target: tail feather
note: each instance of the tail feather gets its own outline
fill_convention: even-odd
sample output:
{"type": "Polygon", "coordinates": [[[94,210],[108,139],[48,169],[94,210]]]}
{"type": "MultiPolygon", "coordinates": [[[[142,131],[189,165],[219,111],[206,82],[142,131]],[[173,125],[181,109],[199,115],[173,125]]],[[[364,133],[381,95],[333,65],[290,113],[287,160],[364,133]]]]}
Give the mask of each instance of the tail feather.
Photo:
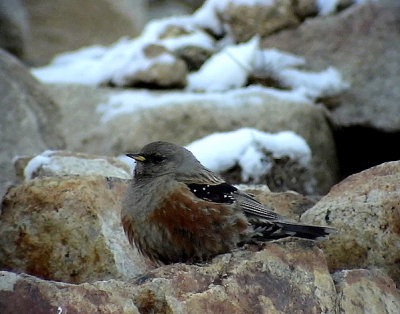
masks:
{"type": "Polygon", "coordinates": [[[308,225],[292,223],[284,222],[276,222],[276,225],[281,229],[277,232],[282,232],[284,235],[289,236],[307,239],[316,240],[321,240],[332,234],[338,232],[335,228],[320,226],[308,225]]]}
{"type": "Polygon", "coordinates": [[[325,238],[331,234],[337,233],[337,230],[335,228],[320,226],[308,225],[296,223],[277,221],[263,221],[257,220],[257,222],[251,221],[257,234],[255,238],[259,240],[265,241],[288,237],[294,237],[306,239],[317,240],[321,240],[325,238]]]}

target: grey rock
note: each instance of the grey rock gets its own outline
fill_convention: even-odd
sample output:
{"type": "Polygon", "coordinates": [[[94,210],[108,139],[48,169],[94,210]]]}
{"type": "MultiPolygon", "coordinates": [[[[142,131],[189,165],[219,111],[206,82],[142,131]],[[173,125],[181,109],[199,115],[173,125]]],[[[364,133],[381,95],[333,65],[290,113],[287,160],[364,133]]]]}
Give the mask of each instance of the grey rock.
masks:
{"type": "Polygon", "coordinates": [[[23,157],[17,158],[14,162],[17,176],[20,181],[30,180],[36,178],[56,176],[77,175],[99,175],[107,177],[111,177],[125,179],[130,179],[132,176],[132,171],[126,163],[117,158],[65,151],[47,151],[39,155],[32,157],[23,157]]]}
{"type": "Polygon", "coordinates": [[[309,60],[313,70],[321,70],[329,66],[333,66],[341,72],[345,80],[351,84],[351,89],[334,99],[331,118],[336,127],[358,126],[373,127],[384,131],[391,132],[400,130],[400,107],[398,103],[400,96],[399,74],[400,70],[400,35],[398,28],[400,21],[400,6],[398,0],[390,0],[354,5],[334,16],[322,17],[307,20],[296,29],[286,30],[264,39],[263,43],[265,47],[273,47],[304,56],[309,60]]]}
{"type": "Polygon", "coordinates": [[[0,47],[4,49],[13,54],[19,58],[24,58],[25,51],[26,47],[26,43],[29,37],[29,24],[27,16],[26,11],[19,0],[0,0],[0,47]]]}
{"type": "Polygon", "coordinates": [[[57,106],[38,82],[34,79],[26,68],[16,59],[4,51],[0,50],[0,137],[1,144],[0,157],[0,174],[2,179],[0,186],[0,195],[3,195],[5,190],[8,185],[14,182],[15,177],[12,160],[16,155],[32,155],[37,154],[47,149],[60,149],[64,148],[65,143],[60,131],[60,112],[57,106]]]}
{"type": "Polygon", "coordinates": [[[35,1],[27,0],[22,1],[28,13],[31,24],[31,39],[28,46],[27,53],[28,57],[32,62],[36,66],[47,64],[56,54],[77,49],[85,46],[96,45],[107,45],[112,43],[124,36],[134,36],[139,33],[143,25],[145,17],[145,12],[144,8],[145,4],[143,0],[92,0],[84,1],[74,0],[51,2],[44,0],[35,1]]]}

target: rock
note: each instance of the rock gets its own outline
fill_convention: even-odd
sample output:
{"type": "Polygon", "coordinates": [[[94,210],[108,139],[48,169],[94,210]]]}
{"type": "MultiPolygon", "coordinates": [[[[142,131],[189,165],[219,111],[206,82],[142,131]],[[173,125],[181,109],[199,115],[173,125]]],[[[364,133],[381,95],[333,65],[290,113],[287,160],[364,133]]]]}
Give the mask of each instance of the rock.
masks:
{"type": "Polygon", "coordinates": [[[58,107],[48,95],[40,83],[35,80],[24,66],[16,59],[4,51],[0,50],[0,96],[0,140],[1,144],[0,157],[0,174],[1,178],[0,191],[0,197],[3,195],[8,185],[14,182],[15,177],[12,160],[16,155],[32,155],[37,154],[47,149],[61,149],[65,147],[65,142],[60,130],[60,112],[58,107]]]}
{"type": "Polygon", "coordinates": [[[346,270],[335,273],[333,276],[338,294],[338,310],[342,313],[398,313],[400,306],[400,291],[396,289],[396,286],[392,279],[376,270],[355,269],[351,270],[346,270]]]}
{"type": "Polygon", "coordinates": [[[143,70],[140,70],[134,73],[129,77],[124,77],[124,86],[142,86],[164,88],[183,87],[186,83],[187,68],[184,61],[176,57],[164,47],[159,45],[152,44],[145,47],[143,52],[151,65],[147,68],[143,70]]]}
{"type": "Polygon", "coordinates": [[[271,34],[286,28],[296,26],[300,23],[293,11],[292,1],[288,0],[279,0],[277,1],[269,2],[265,5],[263,5],[259,2],[255,5],[250,6],[243,4],[231,2],[227,6],[223,12],[221,12],[221,18],[229,27],[232,33],[235,42],[245,42],[251,39],[254,35],[258,35],[262,38],[266,37],[271,34]]]}
{"type": "Polygon", "coordinates": [[[316,18],[308,20],[295,29],[286,30],[263,39],[263,47],[273,47],[304,56],[307,60],[312,60],[311,67],[315,70],[320,70],[330,66],[337,68],[351,85],[351,89],[339,96],[335,97],[332,112],[332,121],[336,127],[359,126],[371,127],[388,132],[400,131],[400,107],[397,102],[400,97],[400,89],[399,80],[400,66],[398,61],[400,57],[400,35],[397,26],[400,22],[400,8],[397,0],[390,0],[354,5],[338,14],[333,16],[316,18]]]}
{"type": "Polygon", "coordinates": [[[19,0],[0,0],[0,47],[15,55],[16,57],[20,58],[24,58],[26,42],[29,36],[29,24],[26,12],[24,8],[19,0]]]}
{"type": "Polygon", "coordinates": [[[38,313],[41,305],[46,312],[55,310],[60,306],[65,312],[93,312],[94,306],[105,312],[154,313],[227,313],[274,312],[335,313],[336,292],[322,253],[311,241],[283,241],[275,243],[266,243],[262,251],[240,251],[219,256],[208,264],[196,265],[176,264],[160,267],[149,272],[144,276],[137,278],[135,282],[124,282],[112,280],[75,285],[41,280],[31,276],[0,272],[0,278],[0,309],[8,309],[11,304],[22,309],[34,307],[38,313]]]}
{"type": "Polygon", "coordinates": [[[81,1],[77,0],[59,1],[56,3],[50,3],[44,0],[38,1],[22,0],[23,3],[28,13],[31,24],[31,31],[32,37],[28,48],[28,58],[37,66],[47,64],[54,55],[67,51],[74,50],[86,46],[103,44],[107,45],[112,43],[124,36],[136,36],[140,31],[144,22],[144,0],[127,1],[121,0],[101,0],[81,1]]]}
{"type": "Polygon", "coordinates": [[[131,248],[122,228],[120,220],[121,203],[127,186],[127,182],[114,178],[106,178],[99,176],[77,176],[73,177],[51,177],[32,180],[10,189],[3,200],[0,216],[0,268],[20,272],[25,272],[42,278],[67,282],[77,283],[115,278],[129,279],[142,273],[147,269],[145,263],[136,250],[131,248]]]}
{"type": "Polygon", "coordinates": [[[306,103],[295,103],[278,99],[261,92],[251,91],[204,94],[193,94],[173,92],[156,92],[136,90],[126,91],[75,85],[48,85],[48,90],[62,106],[64,120],[62,126],[67,136],[67,146],[69,150],[105,155],[117,155],[130,151],[137,151],[147,143],[157,140],[163,140],[185,145],[195,140],[215,132],[231,131],[243,127],[250,127],[269,132],[278,132],[284,130],[291,130],[304,138],[312,150],[312,174],[317,181],[315,194],[323,194],[336,182],[338,173],[334,144],[330,128],[326,120],[324,110],[320,107],[306,103]]]}
{"type": "MultiPolygon", "coordinates": [[[[312,173],[308,167],[299,163],[298,161],[291,159],[288,155],[280,158],[274,158],[272,152],[267,152],[264,159],[269,161],[271,165],[270,171],[256,180],[250,179],[245,183],[266,184],[273,192],[282,192],[292,190],[304,194],[314,194],[316,190],[316,183],[312,173]]],[[[240,166],[237,165],[227,171],[222,172],[221,174],[229,183],[242,183],[241,175],[242,171],[240,166]]]]}
{"type": "Polygon", "coordinates": [[[321,247],[324,251],[331,271],[350,268],[362,268],[374,266],[384,269],[396,282],[400,282],[399,258],[400,254],[400,202],[400,161],[395,161],[382,164],[351,176],[334,186],[329,193],[303,215],[301,221],[316,224],[327,224],[335,227],[340,231],[328,240],[321,243],[321,247]]]}
{"type": "Polygon", "coordinates": [[[131,283],[112,280],[91,284],[87,283],[76,285],[53,281],[47,281],[31,276],[24,274],[17,274],[0,270],[0,309],[1,313],[91,313],[99,312],[104,313],[140,313],[131,299],[133,293],[129,289],[135,288],[131,283]]]}
{"type": "Polygon", "coordinates": [[[20,181],[29,180],[39,177],[38,178],[55,176],[78,175],[99,175],[107,177],[111,177],[125,179],[130,179],[132,176],[132,171],[126,163],[116,158],[80,153],[75,153],[67,151],[47,151],[34,157],[27,157],[17,158],[15,161],[16,173],[20,181]]]}
{"type": "Polygon", "coordinates": [[[188,71],[197,71],[212,54],[213,53],[209,50],[205,49],[201,47],[191,46],[186,46],[175,51],[175,54],[185,62],[187,67],[188,71]]]}

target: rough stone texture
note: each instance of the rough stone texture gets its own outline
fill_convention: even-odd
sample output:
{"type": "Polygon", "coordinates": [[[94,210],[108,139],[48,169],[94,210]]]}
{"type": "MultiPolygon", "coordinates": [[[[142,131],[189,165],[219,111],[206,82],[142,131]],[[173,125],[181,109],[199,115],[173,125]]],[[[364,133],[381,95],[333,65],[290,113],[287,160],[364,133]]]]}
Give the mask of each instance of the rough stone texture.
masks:
{"type": "Polygon", "coordinates": [[[174,61],[170,62],[163,62],[153,61],[154,62],[149,68],[135,72],[131,77],[126,77],[124,85],[127,86],[141,86],[163,88],[167,88],[182,87],[186,85],[187,67],[184,61],[178,58],[161,45],[150,45],[145,47],[143,53],[152,63],[152,59],[159,57],[162,54],[169,57],[174,61]]]}
{"type": "Polygon", "coordinates": [[[114,278],[123,278],[128,279],[141,273],[145,270],[145,263],[136,250],[131,248],[121,226],[120,215],[122,199],[126,189],[127,183],[118,179],[106,178],[99,176],[77,176],[75,177],[56,177],[36,179],[10,189],[4,198],[0,215],[0,268],[20,272],[25,272],[42,278],[77,283],[114,278]]]}
{"type": "Polygon", "coordinates": [[[302,221],[315,224],[326,224],[334,226],[339,230],[338,234],[320,244],[327,257],[329,267],[332,271],[354,267],[363,268],[370,266],[377,266],[385,270],[398,284],[400,281],[400,161],[382,164],[351,176],[334,186],[328,194],[302,216],[302,221]]]}
{"type": "Polygon", "coordinates": [[[97,309],[108,313],[112,310],[119,312],[138,313],[252,313],[256,312],[279,313],[334,313],[336,296],[334,285],[327,269],[325,260],[321,251],[309,241],[283,241],[276,243],[267,243],[262,251],[241,251],[218,256],[210,264],[198,265],[175,264],[158,268],[130,283],[111,280],[78,285],[73,285],[40,280],[26,275],[17,275],[5,272],[0,273],[0,310],[8,310],[11,304],[20,309],[26,309],[32,306],[38,310],[42,309],[55,311],[59,305],[68,313],[81,312],[93,312],[97,309]]]}
{"type": "Polygon", "coordinates": [[[398,0],[387,0],[359,5],[354,5],[334,16],[316,18],[308,20],[295,29],[286,30],[266,38],[263,42],[263,47],[274,47],[303,56],[313,61],[309,63],[313,70],[322,70],[329,66],[335,66],[351,85],[351,89],[335,98],[335,105],[332,111],[332,121],[338,127],[355,125],[371,127],[390,132],[400,130],[400,107],[398,103],[400,96],[399,74],[400,70],[400,34],[398,27],[400,20],[400,6],[398,0]]]}
{"type": "Polygon", "coordinates": [[[355,269],[337,272],[333,276],[338,294],[338,312],[343,313],[398,313],[400,306],[400,291],[396,289],[396,286],[392,279],[388,277],[376,270],[355,269]]]}
{"type": "MultiPolygon", "coordinates": [[[[324,194],[337,180],[337,162],[332,134],[325,117],[325,112],[321,107],[305,103],[293,103],[256,93],[235,97],[235,106],[231,108],[223,94],[213,100],[205,96],[204,100],[196,100],[185,102],[179,102],[179,97],[173,97],[174,101],[167,101],[168,105],[159,107],[145,108],[119,115],[107,122],[101,122],[102,116],[98,109],[98,104],[108,103],[110,96],[126,95],[123,92],[111,89],[74,85],[49,85],[48,90],[62,106],[63,114],[63,121],[62,126],[68,142],[67,146],[69,150],[108,155],[117,155],[130,151],[136,151],[148,143],[157,140],[170,141],[181,145],[185,145],[197,139],[215,132],[229,131],[244,127],[251,127],[268,132],[277,132],[285,130],[292,130],[304,138],[312,150],[312,173],[317,181],[315,194],[324,194]]],[[[160,93],[154,92],[154,95],[168,96],[168,93],[160,93]]]]}
{"type": "Polygon", "coordinates": [[[233,3],[229,3],[225,10],[221,14],[221,20],[228,25],[236,42],[245,42],[252,38],[254,35],[258,35],[263,38],[271,34],[286,28],[298,25],[299,21],[294,13],[292,4],[290,0],[276,0],[278,1],[273,1],[271,5],[262,5],[258,4],[253,6],[239,5],[233,3]]]}
{"type": "Polygon", "coordinates": [[[35,0],[22,0],[23,3],[27,10],[31,25],[31,41],[29,42],[28,57],[36,66],[47,64],[55,54],[73,50],[86,46],[98,44],[109,45],[124,36],[136,36],[140,31],[144,22],[144,0],[90,0],[85,1],[75,0],[61,0],[57,1],[35,0]]]}
{"type": "Polygon", "coordinates": [[[26,42],[29,37],[29,24],[27,18],[26,12],[24,8],[19,0],[0,0],[0,47],[4,49],[13,54],[19,58],[23,58],[25,53],[25,48],[26,42]]]}
{"type": "Polygon", "coordinates": [[[14,181],[15,177],[12,160],[17,155],[31,155],[39,153],[47,148],[56,149],[61,149],[65,147],[65,143],[60,130],[60,113],[59,109],[42,87],[31,75],[27,69],[16,59],[4,51],[0,50],[0,140],[1,144],[0,155],[0,174],[1,178],[0,189],[0,198],[4,194],[6,187],[14,181]]]}
{"type": "Polygon", "coordinates": [[[107,177],[112,177],[124,179],[130,179],[132,176],[132,171],[128,165],[117,158],[64,151],[54,151],[44,155],[40,155],[33,157],[22,157],[18,158],[14,161],[17,177],[20,181],[28,180],[40,177],[62,176],[69,175],[99,175],[107,177]],[[35,166],[37,162],[39,162],[39,166],[35,166]]]}

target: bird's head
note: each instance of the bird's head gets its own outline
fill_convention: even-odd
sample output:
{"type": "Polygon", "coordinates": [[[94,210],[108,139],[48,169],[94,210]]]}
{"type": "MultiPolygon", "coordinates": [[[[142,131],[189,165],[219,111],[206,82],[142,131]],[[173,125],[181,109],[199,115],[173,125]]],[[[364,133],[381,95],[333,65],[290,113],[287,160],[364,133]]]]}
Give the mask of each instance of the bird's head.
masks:
{"type": "Polygon", "coordinates": [[[144,177],[156,177],[167,174],[180,175],[187,175],[192,172],[198,172],[205,169],[195,157],[192,153],[183,147],[168,142],[156,141],[158,142],[153,142],[143,147],[139,153],[127,154],[128,157],[132,158],[137,162],[134,174],[135,178],[144,177]]]}

